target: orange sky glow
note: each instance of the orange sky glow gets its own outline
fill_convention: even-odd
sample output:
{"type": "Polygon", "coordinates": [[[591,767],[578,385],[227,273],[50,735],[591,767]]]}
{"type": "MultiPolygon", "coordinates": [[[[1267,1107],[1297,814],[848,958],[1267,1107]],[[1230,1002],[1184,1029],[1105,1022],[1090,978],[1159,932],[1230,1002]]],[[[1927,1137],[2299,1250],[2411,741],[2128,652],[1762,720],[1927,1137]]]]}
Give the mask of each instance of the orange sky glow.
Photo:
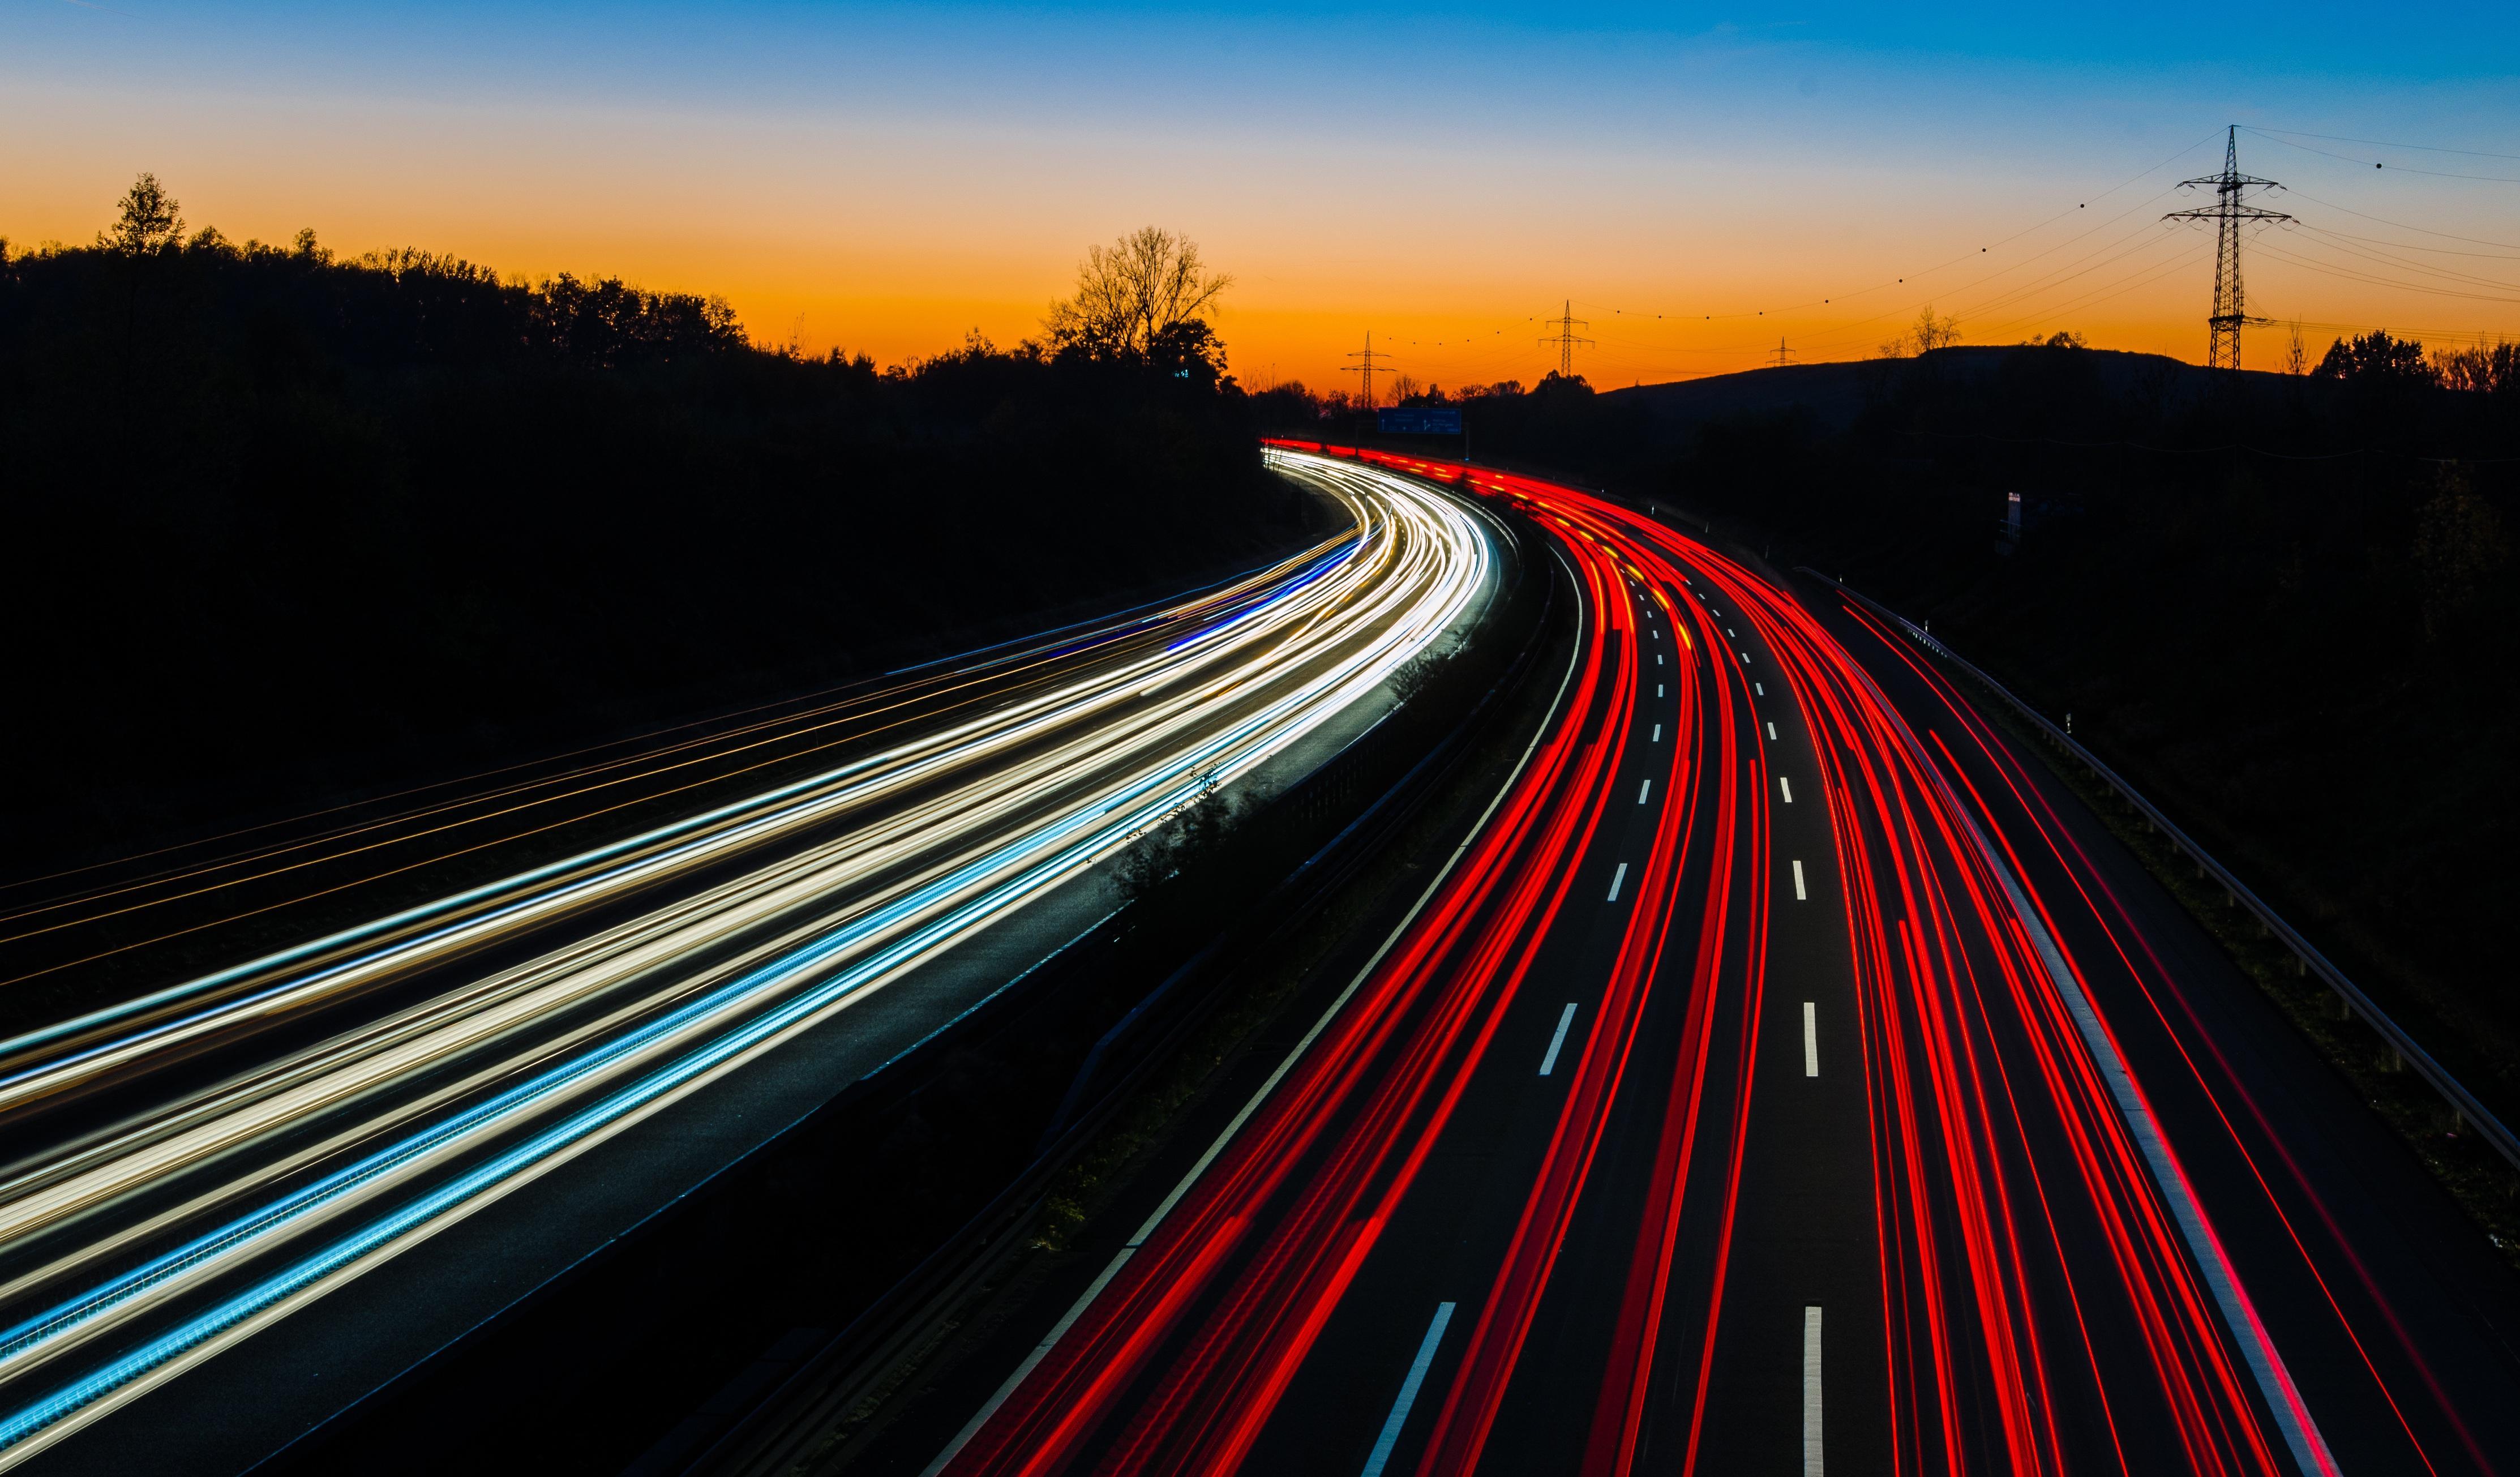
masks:
{"type": "MultiPolygon", "coordinates": [[[[1865,110],[1935,59],[1694,40],[1670,55],[1705,74],[1694,90],[1613,73],[1607,102],[1550,67],[1599,56],[1582,36],[1542,57],[1535,94],[1491,107],[1471,96],[1502,62],[1467,47],[1392,78],[1380,123],[1352,131],[1321,123],[1322,89],[1300,58],[1257,61],[1233,46],[1140,99],[1010,79],[977,104],[942,83],[884,96],[881,45],[842,50],[862,80],[831,89],[712,74],[702,86],[635,57],[584,77],[538,59],[498,73],[472,48],[436,71],[367,60],[373,34],[331,38],[356,65],[329,71],[319,54],[224,63],[67,7],[30,39],[64,65],[13,78],[0,116],[21,145],[0,220],[15,247],[93,237],[135,171],[158,172],[194,225],[278,241],[308,225],[339,252],[408,245],[454,252],[512,274],[617,275],[650,289],[723,293],[758,340],[901,360],[954,346],[971,329],[1004,345],[1031,335],[1087,246],[1148,222],[1184,232],[1236,280],[1218,324],[1242,380],[1334,386],[1369,330],[1399,371],[1445,385],[1537,377],[1557,362],[1537,340],[1567,298],[1590,339],[1575,365],[1598,386],[1719,374],[1774,361],[1779,337],[1796,363],[1868,356],[1930,302],[1977,344],[2072,330],[2097,345],[2202,358],[2213,237],[2159,221],[2186,201],[2172,186],[2220,167],[2224,121],[2279,115],[2314,134],[2241,135],[2242,166],[2293,187],[2272,201],[2305,222],[2251,244],[2251,310],[2295,321],[2314,357],[2336,333],[2376,325],[2429,339],[2520,333],[2520,186],[2369,172],[2370,161],[2448,158],[2307,139],[2366,131],[2356,114],[2309,96],[2217,97],[2046,58],[1954,57],[1941,65],[1985,94],[1921,112],[1865,110]],[[1207,80],[1219,107],[1185,123],[1157,116],[1207,80]],[[1732,97],[1771,74],[1790,82],[1742,116],[1732,97]]],[[[2513,130],[2507,84],[2410,77],[2390,84],[2433,115],[2391,126],[2488,151],[2513,130]]],[[[917,20],[884,12],[901,71],[945,67],[967,40],[977,71],[1013,75],[1015,44],[924,36],[917,20]]],[[[2252,330],[2246,362],[2280,368],[2289,329],[2252,330]]]]}

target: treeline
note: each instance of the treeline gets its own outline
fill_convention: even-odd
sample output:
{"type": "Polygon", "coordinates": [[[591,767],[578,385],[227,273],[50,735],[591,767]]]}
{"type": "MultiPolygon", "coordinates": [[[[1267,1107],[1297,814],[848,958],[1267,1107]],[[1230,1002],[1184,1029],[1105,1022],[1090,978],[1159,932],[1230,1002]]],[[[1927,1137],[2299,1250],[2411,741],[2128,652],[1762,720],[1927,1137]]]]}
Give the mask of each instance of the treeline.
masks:
{"type": "Polygon", "coordinates": [[[984,342],[881,371],[863,355],[812,358],[755,347],[723,301],[563,276],[531,285],[451,257],[405,250],[341,260],[306,233],[285,247],[186,231],[170,200],[145,177],[95,246],[0,254],[0,510],[9,535],[0,604],[10,642],[8,873],[117,851],[182,828],[446,773],[524,746],[559,747],[715,705],[800,691],[1247,566],[1322,532],[1323,511],[1260,469],[1250,410],[1205,323],[1162,325],[1160,364],[1137,345],[984,342]]]}
{"type": "Polygon", "coordinates": [[[1794,407],[1714,421],[1674,437],[1620,395],[1521,396],[1516,416],[1479,416],[1508,402],[1469,401],[1473,453],[1545,465],[1703,512],[1773,546],[1777,563],[1811,562],[1917,616],[2050,714],[2073,713],[2074,729],[2343,954],[2350,969],[2491,1037],[2520,1079],[2520,1002],[2499,931],[2520,820],[2520,350],[2509,343],[2443,352],[2379,334],[2338,341],[2306,373],[2219,378],[2161,359],[2086,349],[2069,336],[2011,349],[1951,349],[1841,368],[1862,381],[1861,414],[1843,430],[1794,407]],[[2000,529],[2010,493],[2022,494],[2026,530],[2010,553],[2000,529]]]}
{"type": "MultiPolygon", "coordinates": [[[[1508,457],[1531,468],[1593,476],[1604,466],[1626,466],[1663,453],[1653,439],[1653,421],[1641,407],[1596,392],[1583,376],[1550,371],[1528,387],[1515,379],[1452,387],[1398,376],[1375,395],[1376,407],[1459,408],[1473,457],[1508,457]]],[[[1316,394],[1299,380],[1286,380],[1251,397],[1264,424],[1273,430],[1343,439],[1357,434],[1371,440],[1376,411],[1341,387],[1316,394]]],[[[1459,441],[1418,442],[1413,449],[1458,454],[1459,441]]]]}

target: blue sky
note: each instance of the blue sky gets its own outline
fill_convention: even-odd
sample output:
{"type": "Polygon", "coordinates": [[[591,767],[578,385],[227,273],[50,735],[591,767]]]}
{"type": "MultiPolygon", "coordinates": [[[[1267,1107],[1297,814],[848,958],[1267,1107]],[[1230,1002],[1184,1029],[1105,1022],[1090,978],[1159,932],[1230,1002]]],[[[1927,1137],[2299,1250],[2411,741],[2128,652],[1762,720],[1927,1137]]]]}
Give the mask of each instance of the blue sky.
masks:
{"type": "MultiPolygon", "coordinates": [[[[965,327],[1020,336],[1087,243],[1153,219],[1191,232],[1241,276],[1239,346],[1314,364],[1339,323],[1456,342],[1547,297],[1661,310],[1800,302],[2007,235],[2211,138],[2225,122],[2520,155],[2520,7],[1954,6],[1914,12],[1846,4],[1769,11],[1468,5],[1161,7],[437,4],[378,8],[16,0],[0,11],[0,109],[22,147],[0,231],[17,242],[83,238],[132,171],[158,169],[200,221],[273,236],[310,222],[346,246],[436,245],[517,271],[619,270],[659,286],[723,288],[755,326],[896,355],[952,342],[965,327]]],[[[2368,171],[2369,158],[2419,164],[2427,156],[2328,143],[2351,162],[2244,134],[2246,166],[2392,221],[2520,242],[2520,186],[2368,171]]],[[[2266,284],[2294,317],[2515,325],[2503,304],[2382,291],[2332,274],[2292,286],[2272,256],[2266,284]]],[[[2195,294],[2176,271],[2088,310],[2080,327],[2140,346],[2176,347],[2195,294]]],[[[1625,371],[1678,374],[1751,350],[1709,330],[1698,342],[1633,345],[1625,371]]],[[[1840,347],[1862,339],[1869,320],[1814,315],[1791,326],[1840,347]]],[[[2007,333],[2038,298],[1988,309],[2007,333]]],[[[2467,161],[2520,177],[2520,159],[2467,161]]]]}

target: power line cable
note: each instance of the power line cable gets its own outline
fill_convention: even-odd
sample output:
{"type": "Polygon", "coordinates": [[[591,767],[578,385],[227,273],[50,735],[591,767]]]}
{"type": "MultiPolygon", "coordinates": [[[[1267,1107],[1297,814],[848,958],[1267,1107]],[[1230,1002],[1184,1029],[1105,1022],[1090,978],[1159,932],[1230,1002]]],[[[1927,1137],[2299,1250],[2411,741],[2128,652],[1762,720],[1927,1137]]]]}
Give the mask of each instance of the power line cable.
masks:
{"type": "Polygon", "coordinates": [[[2214,204],[2166,213],[2163,220],[2216,225],[2217,252],[2212,311],[2209,316],[2209,367],[2233,373],[2241,369],[2242,329],[2265,320],[2251,317],[2246,310],[2241,249],[2250,230],[2292,221],[2289,213],[2270,210],[2248,201],[2250,191],[2280,191],[2280,183],[2241,173],[2236,160],[2237,124],[2228,125],[2225,158],[2219,174],[2182,181],[2181,188],[2213,187],[2214,204]]]}
{"type": "Polygon", "coordinates": [[[2357,258],[2443,280],[2520,292],[2520,284],[2396,257],[2386,252],[2376,252],[2319,239],[2328,234],[2305,222],[2303,228],[2315,238],[2306,244],[2339,251],[2357,258]]]}
{"type": "Polygon", "coordinates": [[[2504,154],[2344,136],[2328,135],[2296,130],[2272,129],[2258,125],[2239,125],[2259,134],[2316,138],[2330,142],[2355,143],[2377,147],[2435,153],[2454,154],[2473,157],[2520,160],[2520,155],[2504,154]]]}
{"type": "Polygon", "coordinates": [[[2142,251],[2160,242],[2178,239],[2177,234],[2162,230],[2157,222],[2147,222],[2141,227],[2033,281],[2004,291],[1964,310],[1978,315],[1996,310],[2111,265],[2142,251]]]}
{"type": "Polygon", "coordinates": [[[2480,344],[2511,341],[2508,335],[2493,331],[2435,329],[2401,327],[2391,330],[2388,326],[2363,323],[2345,323],[2292,319],[2283,321],[2287,327],[2343,333],[2385,331],[2425,340],[2448,340],[2470,341],[2480,344]]]}
{"type": "MultiPolygon", "coordinates": [[[[2360,158],[2300,143],[2253,128],[2251,132],[2278,144],[2359,165],[2366,164],[2376,171],[2391,167],[2382,161],[2360,158]]],[[[2404,164],[2396,166],[2401,173],[2497,183],[2520,184],[2520,177],[2484,175],[2425,169],[2404,164]]]]}
{"type": "Polygon", "coordinates": [[[1997,334],[2041,317],[2057,317],[2086,309],[2192,267],[2192,255],[2182,254],[2166,262],[2151,265],[2094,288],[2062,303],[1995,324],[1985,332],[1997,334]]]}
{"type": "Polygon", "coordinates": [[[2487,260],[2520,261],[2520,254],[2471,251],[2370,237],[2320,226],[2304,221],[2302,226],[2322,236],[2405,250],[2487,260]]]}
{"type": "Polygon", "coordinates": [[[2260,242],[2260,249],[2298,266],[2326,275],[2400,291],[2492,302],[2520,304],[2520,296],[2504,296],[2430,287],[2371,275],[2356,269],[2324,264],[2287,252],[2269,243],[2260,242]]]}
{"type": "MultiPolygon", "coordinates": [[[[2165,168],[2211,142],[2210,135],[2178,151],[2156,163],[2078,202],[2072,209],[2060,210],[1972,252],[1964,252],[1933,266],[1907,274],[1921,277],[1950,268],[1978,255],[1984,255],[2088,207],[2091,203],[2105,199],[2165,168]]],[[[1892,281],[1798,303],[1781,305],[1772,310],[1780,314],[1832,303],[1835,295],[1857,297],[1904,284],[1907,276],[1899,276],[1892,281]]],[[[1760,317],[1772,309],[1758,309],[1720,314],[1659,313],[1652,315],[1655,320],[1707,321],[1760,317]]],[[[2148,200],[2110,219],[2004,270],[2016,269],[2120,220],[2150,203],[2148,200]]],[[[1588,301],[1587,306],[1598,310],[1606,308],[1616,314],[1624,314],[1624,309],[1588,301]]],[[[1633,315],[1642,321],[1645,315],[1641,312],[1633,315]]],[[[2156,193],[2152,200],[2159,200],[2165,192],[2156,193]]]]}
{"type": "Polygon", "coordinates": [[[2444,239],[2515,250],[2520,250],[2520,244],[2469,237],[2435,230],[2390,219],[2310,196],[2299,190],[2295,189],[2288,192],[2293,197],[2378,223],[2444,239]]]}
{"type": "MultiPolygon", "coordinates": [[[[2520,177],[2490,176],[2448,171],[2428,170],[2413,166],[2399,165],[2398,173],[2483,182],[2520,184],[2520,177]]],[[[2389,167],[2385,162],[2354,158],[2350,157],[2280,139],[2272,139],[2279,144],[2355,164],[2368,164],[2373,170],[2384,170],[2389,167]]]]}
{"type": "Polygon", "coordinates": [[[2082,449],[2123,448],[2172,456],[2200,456],[2243,452],[2273,460],[2297,462],[2328,462],[2366,456],[2396,457],[2424,463],[2465,465],[2499,465],[2520,461],[2520,457],[2474,458],[2435,456],[2363,446],[2336,453],[2313,454],[2275,452],[2245,443],[2229,442],[2210,447],[2186,448],[2163,447],[2124,440],[2082,441],[2051,437],[2013,437],[1982,432],[1937,431],[1907,429],[1900,433],[1920,438],[1987,441],[2010,444],[2047,444],[2082,449]]]}

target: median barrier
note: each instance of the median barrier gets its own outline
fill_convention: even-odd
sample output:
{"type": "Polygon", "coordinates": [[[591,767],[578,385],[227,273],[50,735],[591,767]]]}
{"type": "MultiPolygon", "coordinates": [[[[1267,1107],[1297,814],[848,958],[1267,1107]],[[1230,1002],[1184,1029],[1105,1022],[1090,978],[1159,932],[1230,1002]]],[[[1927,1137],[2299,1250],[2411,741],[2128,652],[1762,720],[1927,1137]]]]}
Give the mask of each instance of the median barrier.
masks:
{"type": "MultiPolygon", "coordinates": [[[[1211,875],[1206,884],[1224,883],[1236,920],[1121,1015],[1084,1057],[1028,1166],[957,1236],[949,1239],[694,1460],[679,1460],[660,1451],[635,1470],[639,1474],[782,1472],[880,1387],[956,1302],[1023,1250],[1054,1179],[1088,1145],[1144,1082],[1222,1004],[1236,960],[1250,957],[1320,910],[1425,800],[1530,670],[1545,642],[1555,598],[1550,567],[1515,558],[1512,577],[1471,642],[1427,688],[1364,732],[1246,822],[1232,841],[1258,856],[1301,857],[1272,884],[1211,875]],[[1329,821],[1340,827],[1326,842],[1320,834],[1329,821]]],[[[1179,886],[1199,885],[1186,870],[1179,886]]]]}
{"type": "Polygon", "coordinates": [[[753,1148],[301,1437],[264,1463],[269,1470],[424,1470],[419,1454],[526,1449],[570,1410],[595,1431],[644,1424],[657,1408],[691,1413],[678,1429],[620,1455],[639,1471],[679,1471],[755,1410],[785,1409],[800,1390],[852,1385],[847,1370],[886,1367],[927,1331],[926,1310],[954,1300],[1029,1239],[1048,1186],[1164,1054],[1203,1019],[1238,953],[1226,940],[1254,944],[1331,892],[1425,792],[1496,693],[1508,688],[1546,625],[1550,578],[1513,557],[1476,637],[1425,689],[1254,814],[1214,863],[1237,874],[1232,896],[1195,909],[1122,907],[753,1148]],[[659,1368],[674,1361],[736,1373],[698,1377],[659,1368]],[[1201,951],[1222,969],[1183,969],[1201,951]]]}

